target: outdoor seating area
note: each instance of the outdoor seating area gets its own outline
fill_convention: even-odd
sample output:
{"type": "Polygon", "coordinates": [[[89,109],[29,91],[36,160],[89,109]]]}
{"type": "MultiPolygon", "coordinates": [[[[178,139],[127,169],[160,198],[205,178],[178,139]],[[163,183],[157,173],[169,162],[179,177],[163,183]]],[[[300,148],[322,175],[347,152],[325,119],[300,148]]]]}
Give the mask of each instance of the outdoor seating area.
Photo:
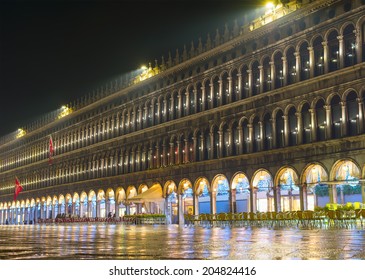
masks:
{"type": "Polygon", "coordinates": [[[188,226],[217,227],[234,227],[271,227],[269,228],[284,227],[313,228],[364,228],[365,224],[365,209],[345,210],[335,209],[337,210],[330,210],[310,211],[312,210],[300,211],[272,212],[267,212],[247,213],[249,212],[233,213],[203,214],[195,215],[185,215],[185,224],[188,226]]]}

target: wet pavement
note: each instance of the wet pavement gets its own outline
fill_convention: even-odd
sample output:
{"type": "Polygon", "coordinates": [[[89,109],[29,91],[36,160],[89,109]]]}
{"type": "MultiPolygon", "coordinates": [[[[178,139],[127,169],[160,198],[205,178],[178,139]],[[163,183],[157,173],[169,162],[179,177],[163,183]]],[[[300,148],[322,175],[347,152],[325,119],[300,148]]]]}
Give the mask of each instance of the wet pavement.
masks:
{"type": "Polygon", "coordinates": [[[272,229],[263,227],[206,228],[200,227],[180,227],[176,225],[149,225],[95,224],[48,224],[46,225],[0,225],[0,259],[87,259],[91,260],[108,259],[114,259],[159,260],[164,259],[175,260],[179,259],[224,260],[330,260],[365,259],[365,229],[309,229],[287,228],[272,229]]]}

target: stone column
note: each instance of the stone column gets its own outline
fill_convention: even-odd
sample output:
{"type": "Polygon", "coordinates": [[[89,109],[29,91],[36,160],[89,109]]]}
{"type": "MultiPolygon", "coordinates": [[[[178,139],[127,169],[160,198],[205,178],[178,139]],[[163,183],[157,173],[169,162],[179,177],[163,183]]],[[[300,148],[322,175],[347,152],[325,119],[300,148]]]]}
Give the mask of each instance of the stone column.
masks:
{"type": "Polygon", "coordinates": [[[337,190],[336,185],[330,185],[328,186],[329,188],[329,193],[330,203],[335,203],[336,205],[337,201],[337,190]]]}
{"type": "Polygon", "coordinates": [[[210,109],[214,107],[214,87],[212,83],[209,84],[210,88],[210,93],[209,91],[210,99],[208,96],[208,108],[210,109]]]}
{"type": "Polygon", "coordinates": [[[344,60],[345,52],[344,48],[345,49],[344,45],[343,36],[341,35],[339,36],[337,36],[337,38],[339,42],[339,58],[338,56],[339,62],[339,67],[341,70],[344,66],[344,60]]]}
{"type": "Polygon", "coordinates": [[[182,116],[182,98],[181,93],[178,93],[178,97],[177,112],[177,118],[181,118],[182,116]]]}
{"type": "Polygon", "coordinates": [[[358,134],[362,134],[364,131],[364,119],[363,104],[361,100],[362,99],[357,98],[358,106],[358,112],[357,123],[358,121],[357,125],[358,131],[357,129],[358,134]]]}
{"type": "Polygon", "coordinates": [[[332,124],[331,111],[331,105],[326,105],[324,106],[326,113],[326,128],[325,126],[326,132],[326,140],[331,139],[332,137],[332,127],[331,122],[332,124]]]}
{"type": "Polygon", "coordinates": [[[255,213],[256,213],[257,207],[257,188],[252,186],[251,186],[249,190],[250,192],[250,212],[255,213]]]}
{"type": "Polygon", "coordinates": [[[314,76],[315,63],[314,52],[313,47],[309,47],[307,48],[309,52],[309,68],[310,78],[313,78],[314,76]]]}
{"type": "Polygon", "coordinates": [[[236,129],[238,130],[238,134],[239,140],[238,138],[238,143],[234,143],[239,145],[237,145],[238,149],[237,150],[238,154],[243,154],[243,146],[244,142],[243,135],[243,131],[242,126],[240,126],[236,129]]]}
{"type": "Polygon", "coordinates": [[[284,122],[284,141],[283,146],[285,147],[289,145],[289,133],[290,133],[289,129],[289,125],[288,116],[286,115],[283,116],[284,122]]]}
{"type": "Polygon", "coordinates": [[[282,58],[283,64],[283,86],[286,86],[288,84],[288,80],[287,79],[289,70],[288,67],[287,59],[284,55],[282,58]]]}
{"type": "Polygon", "coordinates": [[[231,191],[229,193],[230,208],[230,212],[232,213],[236,213],[237,211],[236,194],[236,189],[231,189],[231,191]]]}
{"type": "Polygon", "coordinates": [[[342,115],[341,126],[341,137],[346,136],[348,135],[347,126],[348,128],[347,121],[348,123],[347,117],[347,113],[346,102],[340,102],[341,107],[342,111],[342,115]]]}
{"type": "Polygon", "coordinates": [[[52,206],[52,217],[50,218],[55,219],[56,215],[55,214],[55,204],[52,204],[51,208],[52,206]]]}
{"type": "MultiPolygon", "coordinates": [[[[271,120],[270,118],[270,121],[272,129],[272,147],[270,148],[275,149],[277,146],[277,140],[276,140],[278,136],[277,133],[278,135],[278,133],[276,129],[276,118],[272,118],[271,120]]],[[[279,136],[280,138],[281,136],[281,135],[279,136]]]]}
{"type": "Polygon", "coordinates": [[[175,157],[174,144],[173,142],[168,143],[170,144],[170,148],[169,159],[169,165],[171,165],[175,164],[175,160],[174,159],[175,157]]]}
{"type": "Polygon", "coordinates": [[[234,94],[236,94],[236,100],[240,100],[242,97],[242,89],[243,91],[242,82],[242,74],[240,73],[238,74],[237,75],[238,79],[236,87],[234,90],[235,91],[234,94]]]}
{"type": "Polygon", "coordinates": [[[220,78],[218,82],[218,97],[217,97],[218,99],[217,106],[221,106],[223,103],[223,82],[221,78],[220,78]]]}
{"type": "Polygon", "coordinates": [[[233,93],[232,84],[232,78],[230,77],[227,78],[228,82],[228,91],[226,90],[224,94],[226,94],[226,98],[227,104],[232,102],[232,95],[236,93],[234,91],[233,93]]]}
{"type": "Polygon", "coordinates": [[[303,128],[302,113],[300,112],[296,112],[295,114],[297,118],[297,144],[299,145],[303,143],[303,128]]]}
{"type": "Polygon", "coordinates": [[[201,99],[202,105],[201,104],[202,111],[203,111],[207,109],[206,107],[205,109],[206,99],[207,97],[206,96],[205,87],[203,86],[201,87],[202,95],[202,101],[201,99]]]}
{"type": "Polygon", "coordinates": [[[276,72],[275,65],[274,61],[271,61],[269,62],[270,66],[271,71],[270,69],[271,81],[271,90],[274,90],[276,87],[276,72]]]}
{"type": "Polygon", "coordinates": [[[299,52],[295,52],[294,55],[295,55],[296,63],[296,73],[295,77],[296,82],[298,82],[302,79],[300,77],[301,71],[301,65],[300,54],[299,52]]]}
{"type": "Polygon", "coordinates": [[[249,124],[247,125],[248,129],[248,134],[249,132],[248,141],[247,139],[248,143],[247,152],[249,153],[253,151],[253,125],[251,124],[249,124]]]}
{"type": "Polygon", "coordinates": [[[184,202],[182,194],[178,194],[177,196],[178,202],[178,217],[179,225],[182,226],[183,226],[185,222],[184,219],[184,202]]]}
{"type": "Polygon", "coordinates": [[[248,96],[246,97],[251,97],[252,95],[252,84],[253,86],[252,77],[252,70],[247,70],[248,78],[248,96]]]}
{"type": "Polygon", "coordinates": [[[311,122],[310,126],[311,130],[311,142],[315,142],[317,139],[316,121],[316,119],[315,110],[313,109],[309,109],[308,111],[310,112],[311,118],[311,122]]]}
{"type": "Polygon", "coordinates": [[[262,121],[260,121],[258,122],[259,126],[259,133],[258,146],[258,150],[261,151],[263,150],[263,140],[264,142],[263,135],[263,125],[262,121]]]}
{"type": "Polygon", "coordinates": [[[259,93],[263,93],[264,92],[263,87],[265,79],[264,76],[263,66],[261,65],[258,66],[259,72],[259,93]]]}
{"type": "Polygon", "coordinates": [[[41,209],[40,213],[41,211],[41,219],[44,219],[45,218],[44,207],[44,202],[39,203],[41,204],[40,211],[41,209]]]}
{"type": "Polygon", "coordinates": [[[96,203],[96,216],[97,218],[101,217],[100,212],[101,208],[100,210],[100,200],[97,200],[96,203]]]}
{"type": "Polygon", "coordinates": [[[330,55],[328,47],[328,43],[327,41],[323,41],[322,44],[324,53],[323,51],[324,56],[323,59],[324,74],[327,74],[328,72],[329,67],[328,67],[330,59],[330,55]]]}
{"type": "Polygon", "coordinates": [[[190,103],[189,92],[187,91],[183,94],[185,94],[185,102],[184,104],[182,100],[182,111],[185,113],[182,115],[187,116],[190,114],[190,103]]]}
{"type": "Polygon", "coordinates": [[[168,114],[167,103],[166,99],[163,99],[163,105],[162,118],[163,122],[167,122],[168,118],[167,119],[168,114]]]}
{"type": "Polygon", "coordinates": [[[217,158],[221,158],[223,157],[224,141],[223,136],[223,132],[224,131],[220,130],[218,132],[218,137],[219,137],[218,141],[217,158]]]}

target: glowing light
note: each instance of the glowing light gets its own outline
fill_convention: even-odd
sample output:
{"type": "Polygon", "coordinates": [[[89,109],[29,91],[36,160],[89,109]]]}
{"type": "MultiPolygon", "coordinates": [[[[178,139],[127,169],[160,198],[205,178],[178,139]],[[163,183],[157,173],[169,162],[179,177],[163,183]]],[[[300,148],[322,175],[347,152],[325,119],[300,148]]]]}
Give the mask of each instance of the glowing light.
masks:
{"type": "Polygon", "coordinates": [[[275,8],[275,5],[271,2],[270,2],[266,4],[266,8],[271,10],[275,8]]]}
{"type": "Polygon", "coordinates": [[[58,119],[60,119],[70,114],[71,112],[72,114],[72,109],[64,105],[61,107],[61,111],[58,116],[58,119]]]}
{"type": "Polygon", "coordinates": [[[17,130],[17,133],[16,138],[18,138],[23,137],[26,133],[26,131],[20,128],[17,130]]]}

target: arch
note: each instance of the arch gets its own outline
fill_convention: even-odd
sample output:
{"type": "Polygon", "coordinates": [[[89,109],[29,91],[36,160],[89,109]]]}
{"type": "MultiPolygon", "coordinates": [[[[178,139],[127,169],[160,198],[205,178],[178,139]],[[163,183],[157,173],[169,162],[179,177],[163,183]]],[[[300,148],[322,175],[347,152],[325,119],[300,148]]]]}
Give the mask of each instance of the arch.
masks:
{"type": "Polygon", "coordinates": [[[273,186],[273,181],[272,176],[268,170],[262,168],[254,172],[251,182],[252,189],[258,192],[256,194],[256,199],[254,199],[254,204],[252,208],[255,212],[257,211],[262,212],[275,211],[274,201],[273,186]]]}
{"type": "Polygon", "coordinates": [[[327,183],[328,179],[328,172],[325,167],[320,162],[314,162],[307,165],[303,170],[300,181],[306,188],[303,194],[305,198],[304,201],[305,201],[304,205],[304,210],[314,210],[316,206],[323,207],[329,202],[329,191],[327,183]]]}
{"type": "Polygon", "coordinates": [[[231,191],[233,206],[233,212],[249,212],[250,206],[250,187],[249,180],[247,176],[244,172],[237,172],[232,176],[230,187],[231,185],[231,191]]]}
{"type": "Polygon", "coordinates": [[[194,206],[194,197],[193,199],[194,194],[193,190],[193,186],[190,180],[186,178],[185,178],[180,181],[178,188],[178,194],[182,195],[182,201],[181,199],[182,204],[179,211],[183,211],[184,214],[188,214],[191,215],[195,213],[194,206]]]}
{"type": "Polygon", "coordinates": [[[332,167],[330,175],[331,180],[334,181],[333,190],[333,197],[331,202],[335,203],[339,203],[343,204],[357,202],[362,202],[362,198],[361,183],[358,181],[361,177],[361,170],[359,166],[355,160],[349,158],[336,161],[332,167]]]}
{"type": "Polygon", "coordinates": [[[285,166],[280,169],[277,173],[274,181],[276,186],[280,187],[279,197],[280,195],[280,211],[296,211],[301,209],[300,202],[300,197],[299,180],[297,172],[294,168],[289,166],[285,166]]]}
{"type": "Polygon", "coordinates": [[[194,194],[197,198],[196,201],[197,201],[195,206],[196,212],[196,214],[209,213],[207,214],[211,213],[211,207],[210,194],[211,190],[209,182],[207,178],[203,177],[200,177],[195,181],[194,186],[194,194]]]}
{"type": "Polygon", "coordinates": [[[229,200],[230,202],[230,189],[229,182],[227,178],[224,174],[217,174],[213,179],[211,184],[212,196],[212,203],[213,213],[231,212],[230,205],[229,200]]]}
{"type": "Polygon", "coordinates": [[[172,223],[174,224],[178,223],[178,217],[179,213],[178,209],[179,205],[178,206],[177,188],[176,184],[173,180],[169,180],[165,183],[163,193],[167,203],[167,212],[166,214],[168,223],[172,223]]]}

